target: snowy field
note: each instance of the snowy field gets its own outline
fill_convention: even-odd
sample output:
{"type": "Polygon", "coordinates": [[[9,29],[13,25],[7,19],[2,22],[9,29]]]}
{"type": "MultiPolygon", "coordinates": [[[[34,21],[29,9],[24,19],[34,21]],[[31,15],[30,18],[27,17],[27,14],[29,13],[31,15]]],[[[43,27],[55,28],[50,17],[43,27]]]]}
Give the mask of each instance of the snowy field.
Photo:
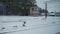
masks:
{"type": "Polygon", "coordinates": [[[6,34],[4,33],[9,34],[60,34],[60,17],[57,17],[55,16],[56,17],[48,16],[47,19],[43,16],[39,16],[35,17],[31,16],[0,16],[0,33],[2,33],[6,34]],[[21,26],[25,23],[23,22],[26,22],[25,27],[21,26]]]}

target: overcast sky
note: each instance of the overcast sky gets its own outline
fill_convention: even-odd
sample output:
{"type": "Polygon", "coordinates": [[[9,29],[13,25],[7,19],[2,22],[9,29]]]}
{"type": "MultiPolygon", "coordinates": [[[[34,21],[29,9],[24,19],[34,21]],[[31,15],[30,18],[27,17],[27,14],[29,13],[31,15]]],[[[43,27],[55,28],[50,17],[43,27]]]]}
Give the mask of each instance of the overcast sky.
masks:
{"type": "Polygon", "coordinates": [[[46,4],[48,5],[48,10],[49,12],[54,11],[52,12],[57,11],[59,12],[60,10],[60,0],[35,0],[37,1],[37,5],[41,8],[44,9],[45,7],[44,2],[46,1],[50,1],[46,4]]]}

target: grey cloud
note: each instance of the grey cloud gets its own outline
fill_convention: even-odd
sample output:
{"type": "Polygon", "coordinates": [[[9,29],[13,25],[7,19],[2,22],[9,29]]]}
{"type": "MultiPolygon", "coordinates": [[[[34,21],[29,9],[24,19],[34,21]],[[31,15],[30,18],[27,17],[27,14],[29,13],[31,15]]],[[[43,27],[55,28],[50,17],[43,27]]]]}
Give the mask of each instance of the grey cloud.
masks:
{"type": "Polygon", "coordinates": [[[50,3],[53,2],[60,2],[60,0],[49,0],[51,1],[46,1],[50,3]]]}

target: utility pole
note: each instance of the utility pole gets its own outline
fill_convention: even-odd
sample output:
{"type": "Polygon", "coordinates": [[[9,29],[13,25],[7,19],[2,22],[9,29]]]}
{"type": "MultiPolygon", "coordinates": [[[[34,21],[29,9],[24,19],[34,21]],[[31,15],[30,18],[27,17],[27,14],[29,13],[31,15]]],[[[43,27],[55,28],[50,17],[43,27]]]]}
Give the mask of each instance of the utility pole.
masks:
{"type": "Polygon", "coordinates": [[[47,2],[45,2],[45,17],[47,20],[47,2]]]}

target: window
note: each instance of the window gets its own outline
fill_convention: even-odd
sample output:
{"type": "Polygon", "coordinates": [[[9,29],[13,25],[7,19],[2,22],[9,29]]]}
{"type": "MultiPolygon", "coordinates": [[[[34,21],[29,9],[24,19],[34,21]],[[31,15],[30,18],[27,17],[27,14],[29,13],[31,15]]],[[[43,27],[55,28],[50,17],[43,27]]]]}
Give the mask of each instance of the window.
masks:
{"type": "Polygon", "coordinates": [[[32,8],[32,11],[34,11],[34,8],[32,8]]]}

